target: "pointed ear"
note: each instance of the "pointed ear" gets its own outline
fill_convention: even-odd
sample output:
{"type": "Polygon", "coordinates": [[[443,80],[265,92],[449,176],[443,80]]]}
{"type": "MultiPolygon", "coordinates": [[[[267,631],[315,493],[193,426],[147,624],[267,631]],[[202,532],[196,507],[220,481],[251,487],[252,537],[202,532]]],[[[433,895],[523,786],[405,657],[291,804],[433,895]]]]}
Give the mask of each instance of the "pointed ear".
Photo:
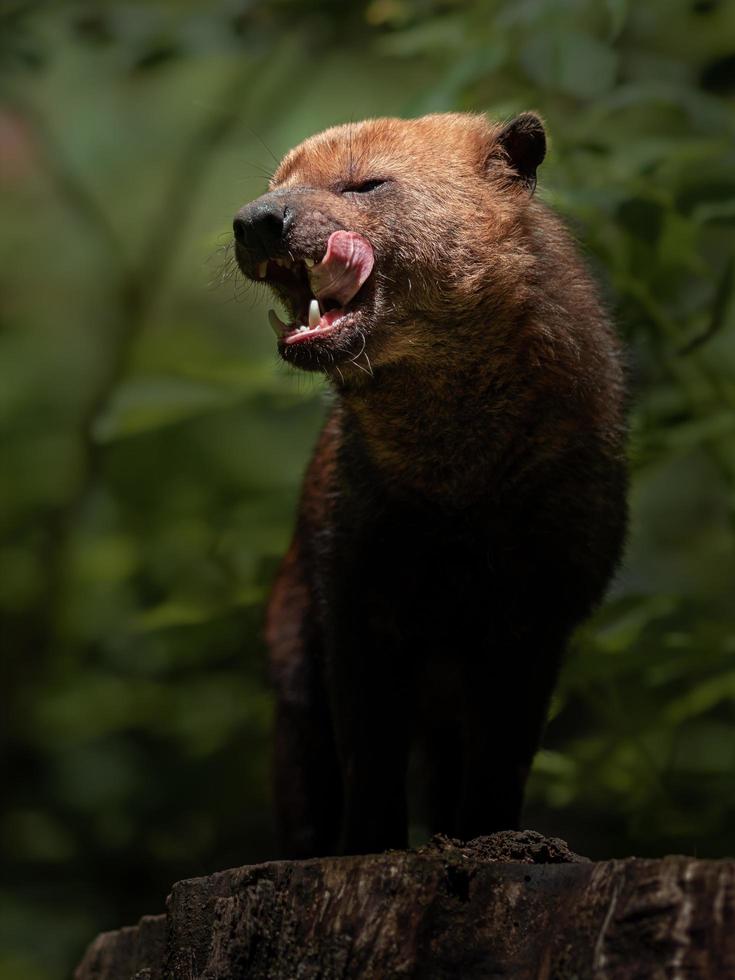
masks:
{"type": "Polygon", "coordinates": [[[496,155],[500,152],[522,183],[533,193],[536,185],[536,170],[543,160],[546,152],[546,137],[543,123],[535,113],[527,112],[521,114],[505,125],[497,135],[493,148],[492,155],[496,155]]]}

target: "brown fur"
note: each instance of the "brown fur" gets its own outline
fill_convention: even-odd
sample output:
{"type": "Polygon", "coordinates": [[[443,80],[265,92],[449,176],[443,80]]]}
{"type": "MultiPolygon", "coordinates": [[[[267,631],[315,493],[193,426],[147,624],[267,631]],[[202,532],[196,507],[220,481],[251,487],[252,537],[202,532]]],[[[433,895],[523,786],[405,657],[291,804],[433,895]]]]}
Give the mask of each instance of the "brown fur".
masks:
{"type": "MultiPolygon", "coordinates": [[[[405,766],[409,747],[418,739],[429,753],[431,829],[470,835],[517,823],[522,791],[567,636],[602,594],[620,554],[625,521],[624,390],[619,348],[588,274],[560,221],[532,193],[544,136],[538,118],[528,115],[506,128],[475,115],[447,114],[412,120],[381,119],[329,129],[287,154],[272,181],[269,201],[285,201],[295,216],[283,238],[284,255],[319,257],[336,227],[357,231],[371,242],[376,267],[355,300],[355,324],[328,344],[280,352],[299,367],[324,370],[338,396],[306,478],[295,540],[277,581],[269,609],[267,632],[279,701],[278,794],[284,847],[291,854],[333,850],[341,826],[341,848],[355,850],[405,844],[405,766]],[[377,177],[389,182],[367,195],[349,190],[377,177]]],[[[237,254],[247,276],[259,257],[243,246],[237,254]]],[[[288,308],[298,309],[293,294],[273,284],[288,308]]]]}

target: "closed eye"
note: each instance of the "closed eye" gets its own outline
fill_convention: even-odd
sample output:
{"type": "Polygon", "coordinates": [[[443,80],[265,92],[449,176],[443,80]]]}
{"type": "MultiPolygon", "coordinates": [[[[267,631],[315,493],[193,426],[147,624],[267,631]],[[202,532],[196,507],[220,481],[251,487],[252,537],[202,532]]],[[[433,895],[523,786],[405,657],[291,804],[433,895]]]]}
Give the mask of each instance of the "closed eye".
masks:
{"type": "Polygon", "coordinates": [[[342,193],[368,193],[387,183],[386,179],[379,179],[370,179],[346,186],[343,188],[342,193]]]}

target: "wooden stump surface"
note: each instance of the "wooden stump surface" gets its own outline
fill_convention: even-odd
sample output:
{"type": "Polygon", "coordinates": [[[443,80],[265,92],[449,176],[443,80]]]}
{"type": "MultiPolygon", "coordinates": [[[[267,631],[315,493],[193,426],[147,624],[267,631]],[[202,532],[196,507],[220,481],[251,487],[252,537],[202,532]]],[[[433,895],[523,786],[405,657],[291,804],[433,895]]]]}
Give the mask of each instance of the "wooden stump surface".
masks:
{"type": "Polygon", "coordinates": [[[143,917],[138,925],[102,934],[90,946],[75,974],[76,980],[206,980],[388,978],[408,977],[483,980],[721,980],[735,977],[735,861],[703,861],[681,856],[654,860],[628,859],[593,863],[572,853],[563,842],[528,831],[493,835],[465,844],[439,837],[418,850],[353,857],[270,863],[233,869],[174,884],[164,915],[143,917]]]}

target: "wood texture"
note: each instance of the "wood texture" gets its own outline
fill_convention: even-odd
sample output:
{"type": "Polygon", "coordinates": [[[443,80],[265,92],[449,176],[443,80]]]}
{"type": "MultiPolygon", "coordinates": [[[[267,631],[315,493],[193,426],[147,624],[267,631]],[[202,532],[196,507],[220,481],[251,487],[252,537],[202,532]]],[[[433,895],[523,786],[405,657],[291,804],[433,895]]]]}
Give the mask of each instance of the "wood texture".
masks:
{"type": "Polygon", "coordinates": [[[75,974],[76,980],[198,980],[384,978],[512,978],[516,980],[705,980],[735,977],[735,861],[704,861],[683,857],[591,863],[571,853],[562,842],[527,831],[482,838],[465,845],[439,837],[420,850],[354,857],[271,863],[229,870],[174,884],[166,915],[144,917],[138,926],[103,934],[92,943],[75,974]]]}

